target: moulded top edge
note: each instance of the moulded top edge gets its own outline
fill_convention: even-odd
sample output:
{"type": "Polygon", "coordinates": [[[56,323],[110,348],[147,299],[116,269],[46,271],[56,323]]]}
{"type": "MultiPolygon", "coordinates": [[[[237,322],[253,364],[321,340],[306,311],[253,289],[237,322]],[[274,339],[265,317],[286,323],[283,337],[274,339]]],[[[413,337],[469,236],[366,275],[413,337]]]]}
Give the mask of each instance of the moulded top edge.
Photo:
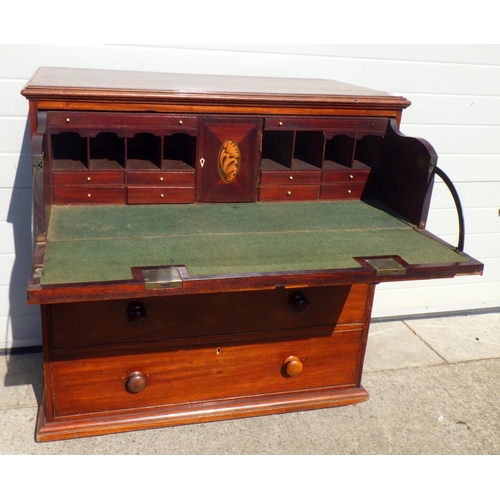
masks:
{"type": "Polygon", "coordinates": [[[410,103],[407,99],[375,90],[343,83],[332,80],[214,75],[174,74],[108,70],[41,67],[22,90],[23,95],[29,99],[45,98],[62,99],[88,98],[108,100],[113,98],[122,99],[127,98],[181,100],[219,100],[276,101],[280,96],[284,101],[312,102],[316,103],[323,101],[330,103],[336,101],[364,104],[375,103],[395,105],[401,108],[407,107],[410,103]]]}

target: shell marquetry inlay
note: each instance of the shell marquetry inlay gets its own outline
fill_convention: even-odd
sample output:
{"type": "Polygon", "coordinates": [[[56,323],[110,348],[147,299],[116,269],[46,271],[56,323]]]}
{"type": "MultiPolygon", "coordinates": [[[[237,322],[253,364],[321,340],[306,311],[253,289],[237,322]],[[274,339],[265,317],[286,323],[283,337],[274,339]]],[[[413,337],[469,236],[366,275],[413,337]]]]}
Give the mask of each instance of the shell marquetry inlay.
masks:
{"type": "Polygon", "coordinates": [[[241,155],[238,145],[234,140],[228,138],[222,145],[218,157],[218,165],[219,173],[224,182],[229,184],[235,179],[238,173],[240,165],[241,155]]]}

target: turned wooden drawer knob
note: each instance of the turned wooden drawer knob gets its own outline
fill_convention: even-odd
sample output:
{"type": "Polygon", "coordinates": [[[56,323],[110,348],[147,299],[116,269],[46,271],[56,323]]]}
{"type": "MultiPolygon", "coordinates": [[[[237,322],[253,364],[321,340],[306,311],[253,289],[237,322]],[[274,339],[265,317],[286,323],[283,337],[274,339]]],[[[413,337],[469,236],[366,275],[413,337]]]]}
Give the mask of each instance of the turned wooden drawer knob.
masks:
{"type": "Polygon", "coordinates": [[[147,384],[147,380],[145,375],[141,372],[135,371],[130,374],[127,378],[125,385],[127,391],[134,394],[141,392],[145,388],[147,384]]]}
{"type": "Polygon", "coordinates": [[[145,306],[140,302],[133,302],[127,306],[127,311],[126,311],[128,322],[136,322],[142,318],[146,317],[147,315],[145,306]]]}
{"type": "Polygon", "coordinates": [[[283,366],[287,375],[291,377],[298,375],[302,372],[303,368],[303,365],[299,358],[295,356],[289,356],[285,361],[283,366]]]}
{"type": "Polygon", "coordinates": [[[310,307],[310,301],[300,292],[293,292],[289,297],[289,303],[294,312],[298,314],[304,314],[309,311],[310,307]]]}

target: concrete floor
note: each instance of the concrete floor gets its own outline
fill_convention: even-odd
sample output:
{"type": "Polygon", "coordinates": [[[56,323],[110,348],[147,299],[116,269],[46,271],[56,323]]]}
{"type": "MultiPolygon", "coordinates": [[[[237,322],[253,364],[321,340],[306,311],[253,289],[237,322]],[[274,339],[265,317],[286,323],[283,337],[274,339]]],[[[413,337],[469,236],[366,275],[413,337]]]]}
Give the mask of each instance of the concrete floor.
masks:
{"type": "Polygon", "coordinates": [[[34,442],[34,430],[42,383],[42,361],[39,353],[0,356],[0,454],[7,455],[96,455],[160,454],[165,455],[348,455],[495,455],[500,453],[500,311],[487,313],[372,323],[366,357],[363,384],[370,394],[370,401],[353,406],[272,416],[184,426],[40,444],[34,442]]]}

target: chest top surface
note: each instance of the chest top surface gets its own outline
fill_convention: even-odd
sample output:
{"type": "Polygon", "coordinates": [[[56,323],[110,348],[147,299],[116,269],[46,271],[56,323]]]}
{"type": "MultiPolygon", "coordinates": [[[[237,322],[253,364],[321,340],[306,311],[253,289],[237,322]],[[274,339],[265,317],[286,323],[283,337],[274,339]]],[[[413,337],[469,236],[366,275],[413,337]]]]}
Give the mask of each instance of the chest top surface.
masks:
{"type": "Polygon", "coordinates": [[[310,106],[317,107],[346,106],[358,108],[366,107],[380,109],[402,110],[411,104],[407,99],[379,91],[331,80],[313,79],[181,74],[91,69],[40,67],[24,88],[22,94],[30,100],[43,102],[41,107],[51,108],[50,103],[65,101],[71,102],[80,101],[98,103],[121,101],[166,104],[184,103],[199,104],[217,103],[236,106],[240,105],[265,106],[310,106]]]}

